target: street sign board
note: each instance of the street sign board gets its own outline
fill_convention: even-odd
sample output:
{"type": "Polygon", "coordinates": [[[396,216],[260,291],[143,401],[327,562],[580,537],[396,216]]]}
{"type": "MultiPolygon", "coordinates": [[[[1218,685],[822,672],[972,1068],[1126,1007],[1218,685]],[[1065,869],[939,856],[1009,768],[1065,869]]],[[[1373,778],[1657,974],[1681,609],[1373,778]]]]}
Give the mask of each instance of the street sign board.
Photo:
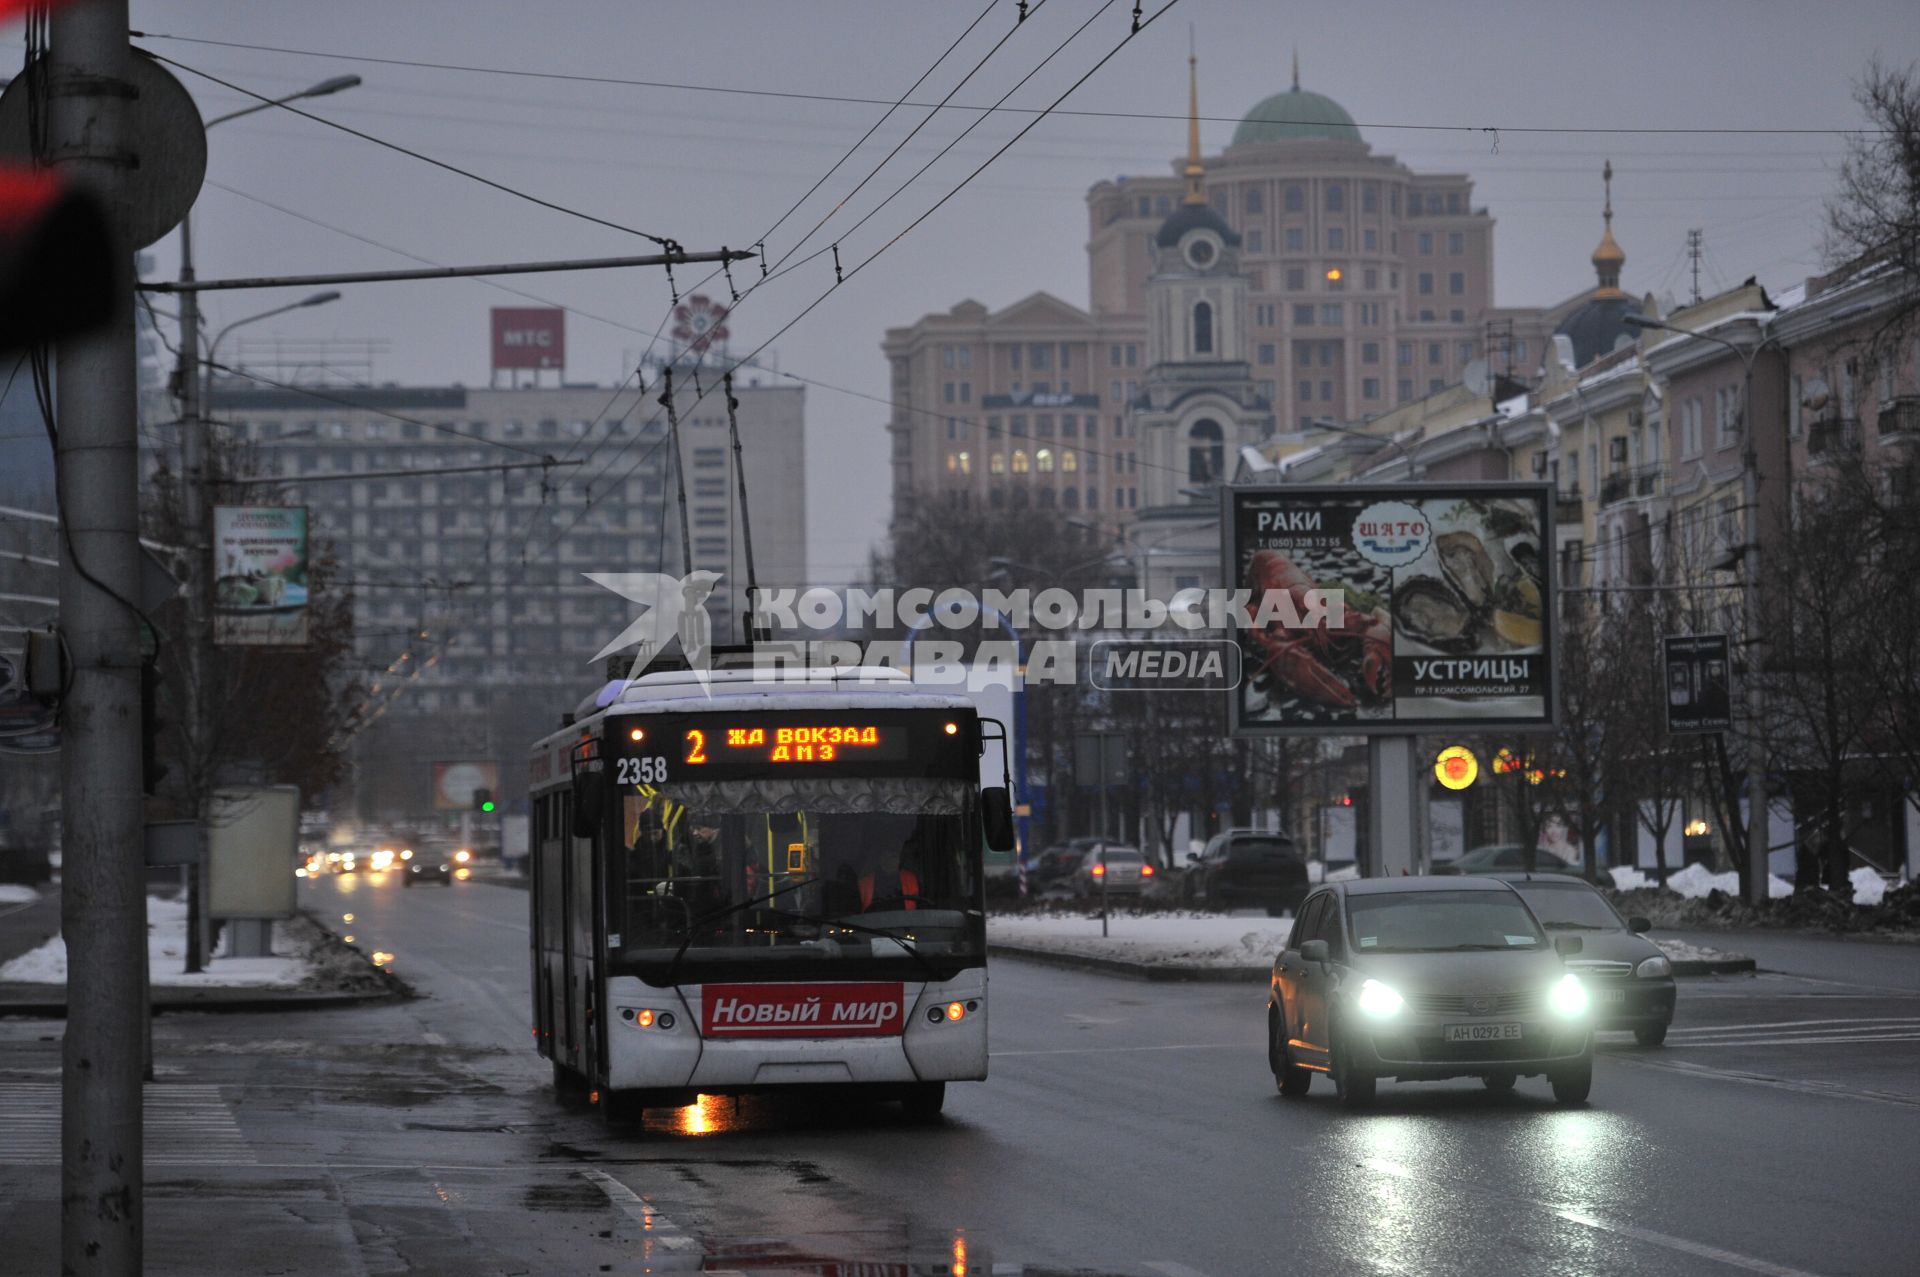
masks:
{"type": "Polygon", "coordinates": [[[296,786],[238,786],[215,789],[206,838],[208,873],[207,913],[211,918],[264,919],[291,917],[295,910],[295,868],[298,845],[300,792],[296,786]]]}
{"type": "Polygon", "coordinates": [[[492,335],[491,350],[492,368],[497,371],[507,369],[562,369],[565,364],[565,311],[560,308],[501,307],[491,310],[492,335]]]}
{"type": "Polygon", "coordinates": [[[1726,634],[1663,637],[1663,650],[1666,686],[1667,724],[1669,734],[1706,733],[1726,730],[1731,726],[1730,643],[1726,634]]]}
{"type": "Polygon", "coordinates": [[[1238,631],[1244,677],[1229,694],[1230,730],[1239,735],[1447,733],[1495,728],[1539,729],[1552,726],[1555,716],[1551,490],[1544,482],[1436,483],[1236,486],[1222,491],[1223,582],[1228,590],[1248,590],[1247,625],[1238,631]]]}
{"type": "Polygon", "coordinates": [[[1079,733],[1075,739],[1075,784],[1090,788],[1125,784],[1127,780],[1127,740],[1124,735],[1112,733],[1079,733]]]}

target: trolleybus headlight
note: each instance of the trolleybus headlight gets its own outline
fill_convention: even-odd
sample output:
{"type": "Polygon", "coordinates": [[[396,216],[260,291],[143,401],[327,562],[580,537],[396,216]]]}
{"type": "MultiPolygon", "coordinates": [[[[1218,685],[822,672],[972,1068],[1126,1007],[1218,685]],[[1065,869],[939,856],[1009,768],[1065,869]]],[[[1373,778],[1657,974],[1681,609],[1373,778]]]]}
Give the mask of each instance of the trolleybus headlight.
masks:
{"type": "Polygon", "coordinates": [[[640,1009],[635,1018],[636,1022],[641,1028],[651,1027],[655,1019],[655,1013],[650,1009],[640,1009]]]}
{"type": "Polygon", "coordinates": [[[643,741],[645,736],[644,728],[635,727],[630,730],[629,734],[630,740],[637,743],[643,741]]]}
{"type": "Polygon", "coordinates": [[[930,1023],[938,1024],[943,1019],[943,1009],[938,1006],[928,1007],[927,1018],[930,1023]]]}
{"type": "Polygon", "coordinates": [[[663,1030],[670,1030],[674,1027],[675,1021],[675,1016],[670,1012],[661,1012],[656,1021],[656,1026],[663,1030]]]}
{"type": "Polygon", "coordinates": [[[958,1021],[966,1015],[966,1007],[961,1002],[954,1002],[947,1005],[946,1010],[946,1018],[951,1021],[958,1021]]]}

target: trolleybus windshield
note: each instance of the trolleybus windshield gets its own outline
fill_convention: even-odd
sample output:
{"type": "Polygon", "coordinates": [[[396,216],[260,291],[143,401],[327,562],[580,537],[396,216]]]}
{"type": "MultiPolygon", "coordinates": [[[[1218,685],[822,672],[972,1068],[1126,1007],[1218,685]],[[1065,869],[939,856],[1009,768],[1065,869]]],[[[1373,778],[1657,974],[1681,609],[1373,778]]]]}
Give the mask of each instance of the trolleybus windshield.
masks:
{"type": "Polygon", "coordinates": [[[609,948],[616,968],[656,979],[698,980],[718,967],[724,975],[805,979],[884,967],[916,979],[980,963],[984,954],[983,921],[977,904],[977,787],[969,780],[930,777],[814,776],[783,774],[751,779],[674,781],[619,786],[616,812],[619,824],[608,914],[609,948]]]}

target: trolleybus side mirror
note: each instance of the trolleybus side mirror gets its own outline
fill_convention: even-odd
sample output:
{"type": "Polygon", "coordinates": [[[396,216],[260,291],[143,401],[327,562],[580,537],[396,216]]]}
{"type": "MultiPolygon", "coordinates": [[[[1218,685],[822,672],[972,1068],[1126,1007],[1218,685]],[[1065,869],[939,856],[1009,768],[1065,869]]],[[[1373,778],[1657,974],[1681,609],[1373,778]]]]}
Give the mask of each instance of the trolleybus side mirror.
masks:
{"type": "Polygon", "coordinates": [[[998,852],[1013,851],[1016,845],[1013,811],[1009,791],[1004,787],[990,787],[981,789],[981,805],[985,839],[989,849],[998,852]]]}
{"type": "Polygon", "coordinates": [[[585,771],[575,774],[573,781],[571,821],[573,836],[591,839],[597,834],[604,802],[603,776],[600,772],[585,771]]]}

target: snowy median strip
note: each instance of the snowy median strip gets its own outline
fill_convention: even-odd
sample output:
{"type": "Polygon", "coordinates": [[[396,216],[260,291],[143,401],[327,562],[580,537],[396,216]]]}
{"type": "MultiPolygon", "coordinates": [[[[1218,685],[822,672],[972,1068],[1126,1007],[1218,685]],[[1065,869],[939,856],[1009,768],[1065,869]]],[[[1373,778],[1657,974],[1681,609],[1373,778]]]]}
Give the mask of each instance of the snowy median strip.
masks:
{"type": "MultiPolygon", "coordinates": [[[[989,916],[987,927],[988,943],[996,952],[1116,971],[1152,978],[1204,980],[1265,979],[1276,956],[1285,948],[1293,919],[1192,913],[1139,915],[1117,914],[1110,919],[1109,936],[1102,937],[1099,915],[1051,913],[989,916]]],[[[1676,974],[1702,974],[1729,969],[1752,970],[1751,958],[1714,949],[1650,937],[1674,963],[1676,974]]]]}
{"type": "MultiPolygon", "coordinates": [[[[228,958],[217,952],[201,973],[187,974],[183,969],[186,946],[186,902],[158,897],[147,898],[149,968],[152,985],[164,987],[290,989],[300,988],[312,973],[307,947],[288,937],[286,922],[273,925],[273,947],[276,952],[300,955],[257,958],[228,958]]],[[[67,955],[64,940],[56,937],[0,967],[0,984],[64,986],[67,976],[67,955]]]]}

